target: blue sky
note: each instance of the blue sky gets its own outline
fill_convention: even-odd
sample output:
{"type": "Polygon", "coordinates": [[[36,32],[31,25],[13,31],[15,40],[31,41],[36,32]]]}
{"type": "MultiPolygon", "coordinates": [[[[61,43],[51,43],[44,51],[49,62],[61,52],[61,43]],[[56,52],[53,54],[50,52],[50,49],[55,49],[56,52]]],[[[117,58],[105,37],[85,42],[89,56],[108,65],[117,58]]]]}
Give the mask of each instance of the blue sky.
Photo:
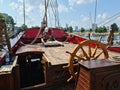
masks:
{"type": "MultiPolygon", "coordinates": [[[[65,27],[66,25],[67,24],[74,27],[77,26],[79,27],[90,28],[92,23],[94,23],[95,11],[95,2],[96,0],[57,0],[58,4],[59,18],[60,26],[65,27]]],[[[96,23],[100,26],[104,25],[107,26],[111,25],[113,23],[117,23],[118,26],[120,26],[120,6],[120,0],[97,0],[97,7],[96,19],[96,23]],[[111,22],[107,23],[105,23],[105,20],[110,17],[116,14],[119,13],[118,17],[111,19],[111,22]]],[[[25,0],[26,6],[26,23],[29,27],[34,26],[40,26],[41,24],[42,19],[44,14],[44,0],[25,0]]],[[[17,26],[21,26],[23,23],[23,3],[22,5],[23,0],[0,0],[0,12],[5,13],[12,16],[17,24],[17,26]]],[[[55,19],[52,13],[50,16],[50,12],[52,12],[52,9],[49,9],[49,15],[50,17],[48,21],[49,25],[54,27],[54,21],[55,19]]],[[[56,1],[54,0],[49,0],[52,1],[56,1]]]]}

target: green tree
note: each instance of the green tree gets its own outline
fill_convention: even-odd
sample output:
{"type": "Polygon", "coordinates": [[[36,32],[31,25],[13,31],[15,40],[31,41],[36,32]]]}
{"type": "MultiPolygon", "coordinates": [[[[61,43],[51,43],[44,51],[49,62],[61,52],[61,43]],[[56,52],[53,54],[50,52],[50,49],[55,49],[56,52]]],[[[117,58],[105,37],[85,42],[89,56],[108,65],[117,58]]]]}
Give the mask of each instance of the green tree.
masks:
{"type": "Polygon", "coordinates": [[[73,33],[73,29],[72,26],[70,26],[66,28],[67,31],[71,33],[72,31],[73,33]]]}
{"type": "Polygon", "coordinates": [[[4,17],[2,13],[0,13],[0,18],[4,18],[4,17]]]}
{"type": "Polygon", "coordinates": [[[21,28],[22,30],[26,30],[28,28],[27,25],[23,24],[22,24],[21,28]]]}
{"type": "Polygon", "coordinates": [[[84,32],[86,30],[82,27],[81,26],[80,32],[84,32]]]}
{"type": "Polygon", "coordinates": [[[14,29],[15,24],[14,21],[13,17],[6,14],[5,15],[3,14],[5,18],[6,23],[9,27],[9,29],[13,31],[14,29]]]}
{"type": "Polygon", "coordinates": [[[15,26],[14,20],[11,16],[7,16],[6,19],[6,23],[12,26],[10,27],[12,30],[13,31],[14,30],[14,26],[15,26]]]}
{"type": "Polygon", "coordinates": [[[90,29],[88,30],[91,32],[94,30],[90,29]]]}
{"type": "Polygon", "coordinates": [[[98,33],[103,33],[107,32],[107,30],[105,26],[101,27],[99,27],[95,29],[95,32],[98,33]]]}
{"type": "Polygon", "coordinates": [[[30,28],[41,28],[38,26],[33,26],[30,28]]]}
{"type": "Polygon", "coordinates": [[[119,28],[117,24],[115,23],[113,23],[112,26],[114,27],[114,31],[117,32],[119,31],[119,28]]]}

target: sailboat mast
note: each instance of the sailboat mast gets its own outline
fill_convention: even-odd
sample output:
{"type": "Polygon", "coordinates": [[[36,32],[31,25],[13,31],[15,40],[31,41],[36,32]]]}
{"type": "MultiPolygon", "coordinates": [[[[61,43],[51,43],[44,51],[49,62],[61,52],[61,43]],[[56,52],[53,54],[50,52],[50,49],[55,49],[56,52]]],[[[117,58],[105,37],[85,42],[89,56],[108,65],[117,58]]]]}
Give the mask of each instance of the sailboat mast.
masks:
{"type": "Polygon", "coordinates": [[[95,12],[94,23],[96,26],[96,19],[97,7],[97,0],[96,0],[95,7],[95,12]]]}
{"type": "Polygon", "coordinates": [[[23,12],[24,22],[24,26],[25,24],[25,0],[23,0],[23,12]]]}
{"type": "Polygon", "coordinates": [[[45,14],[44,18],[46,25],[47,28],[47,0],[45,0],[45,14]]]}
{"type": "Polygon", "coordinates": [[[57,0],[55,0],[55,6],[56,4],[55,13],[55,26],[57,26],[57,24],[59,28],[59,18],[58,8],[58,4],[57,0]]]}

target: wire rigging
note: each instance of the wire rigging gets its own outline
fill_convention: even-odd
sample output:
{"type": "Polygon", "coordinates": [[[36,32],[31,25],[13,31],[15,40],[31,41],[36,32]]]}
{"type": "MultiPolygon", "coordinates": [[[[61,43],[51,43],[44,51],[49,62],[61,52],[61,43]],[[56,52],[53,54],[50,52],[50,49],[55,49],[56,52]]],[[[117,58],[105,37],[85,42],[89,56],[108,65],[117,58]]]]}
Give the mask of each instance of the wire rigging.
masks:
{"type": "Polygon", "coordinates": [[[118,18],[119,16],[120,18],[120,12],[117,13],[113,15],[114,16],[109,17],[103,21],[98,24],[101,26],[105,25],[113,20],[118,18]]]}
{"type": "Polygon", "coordinates": [[[59,26],[59,22],[58,9],[58,5],[57,0],[51,0],[50,4],[53,14],[55,18],[55,26],[59,26]]]}

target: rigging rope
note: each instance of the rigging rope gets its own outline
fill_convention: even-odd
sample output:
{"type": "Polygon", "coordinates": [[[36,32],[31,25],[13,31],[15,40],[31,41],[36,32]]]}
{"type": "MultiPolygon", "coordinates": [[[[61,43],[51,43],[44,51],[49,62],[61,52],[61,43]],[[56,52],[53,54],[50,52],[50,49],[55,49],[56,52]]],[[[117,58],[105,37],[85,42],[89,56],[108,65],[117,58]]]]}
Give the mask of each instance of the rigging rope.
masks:
{"type": "MultiPolygon", "coordinates": [[[[48,10],[47,12],[49,4],[49,0],[45,0],[45,13],[43,19],[44,22],[45,20],[45,24],[46,26],[44,27],[47,27],[47,14],[48,10]]],[[[57,20],[58,19],[57,15],[56,16],[57,10],[55,9],[54,11],[53,4],[52,0],[51,0],[50,4],[53,12],[54,17],[55,15],[55,20],[57,20]]],[[[40,37],[41,32],[42,34],[41,30],[40,28],[37,34],[34,39],[30,44],[34,44],[38,37],[39,39],[40,37]]],[[[57,0],[55,4],[56,5],[57,4],[57,0]]],[[[58,20],[58,24],[59,24],[59,20],[58,20]]],[[[54,6],[56,7],[58,6],[54,6]]],[[[50,15],[49,14],[49,16],[50,16],[50,15]]],[[[55,23],[56,23],[56,22],[55,21],[55,23]]],[[[42,25],[41,24],[41,26],[42,26],[42,25]]],[[[41,35],[41,37],[42,37],[42,36],[41,35]]]]}
{"type": "Polygon", "coordinates": [[[59,18],[58,13],[57,7],[58,8],[57,0],[53,1],[51,0],[50,5],[52,9],[53,14],[55,18],[55,26],[57,26],[57,22],[59,27],[59,20],[58,16],[59,18]],[[55,4],[53,4],[54,1],[55,4]]]}
{"type": "Polygon", "coordinates": [[[32,42],[29,44],[34,44],[37,39],[41,33],[41,29],[40,28],[36,36],[32,42]]]}
{"type": "MultiPolygon", "coordinates": [[[[44,21],[46,17],[46,21],[45,22],[47,27],[47,18],[46,14],[47,16],[47,11],[49,3],[49,0],[46,1],[46,0],[45,1],[45,12],[43,20],[44,21]],[[47,1],[48,1],[48,2],[47,3],[47,1]]],[[[35,38],[34,39],[30,44],[34,44],[37,39],[41,33],[41,29],[40,28],[35,38]]],[[[41,24],[41,26],[42,26],[42,25],[41,24]]],[[[41,37],[42,37],[42,36],[41,35],[41,37]]]]}
{"type": "Polygon", "coordinates": [[[119,17],[120,16],[120,12],[119,12],[114,15],[101,22],[100,21],[99,25],[102,26],[106,24],[119,17]]]}
{"type": "Polygon", "coordinates": [[[51,27],[52,27],[51,16],[50,17],[50,12],[48,10],[48,15],[50,20],[49,21],[51,27]]]}

